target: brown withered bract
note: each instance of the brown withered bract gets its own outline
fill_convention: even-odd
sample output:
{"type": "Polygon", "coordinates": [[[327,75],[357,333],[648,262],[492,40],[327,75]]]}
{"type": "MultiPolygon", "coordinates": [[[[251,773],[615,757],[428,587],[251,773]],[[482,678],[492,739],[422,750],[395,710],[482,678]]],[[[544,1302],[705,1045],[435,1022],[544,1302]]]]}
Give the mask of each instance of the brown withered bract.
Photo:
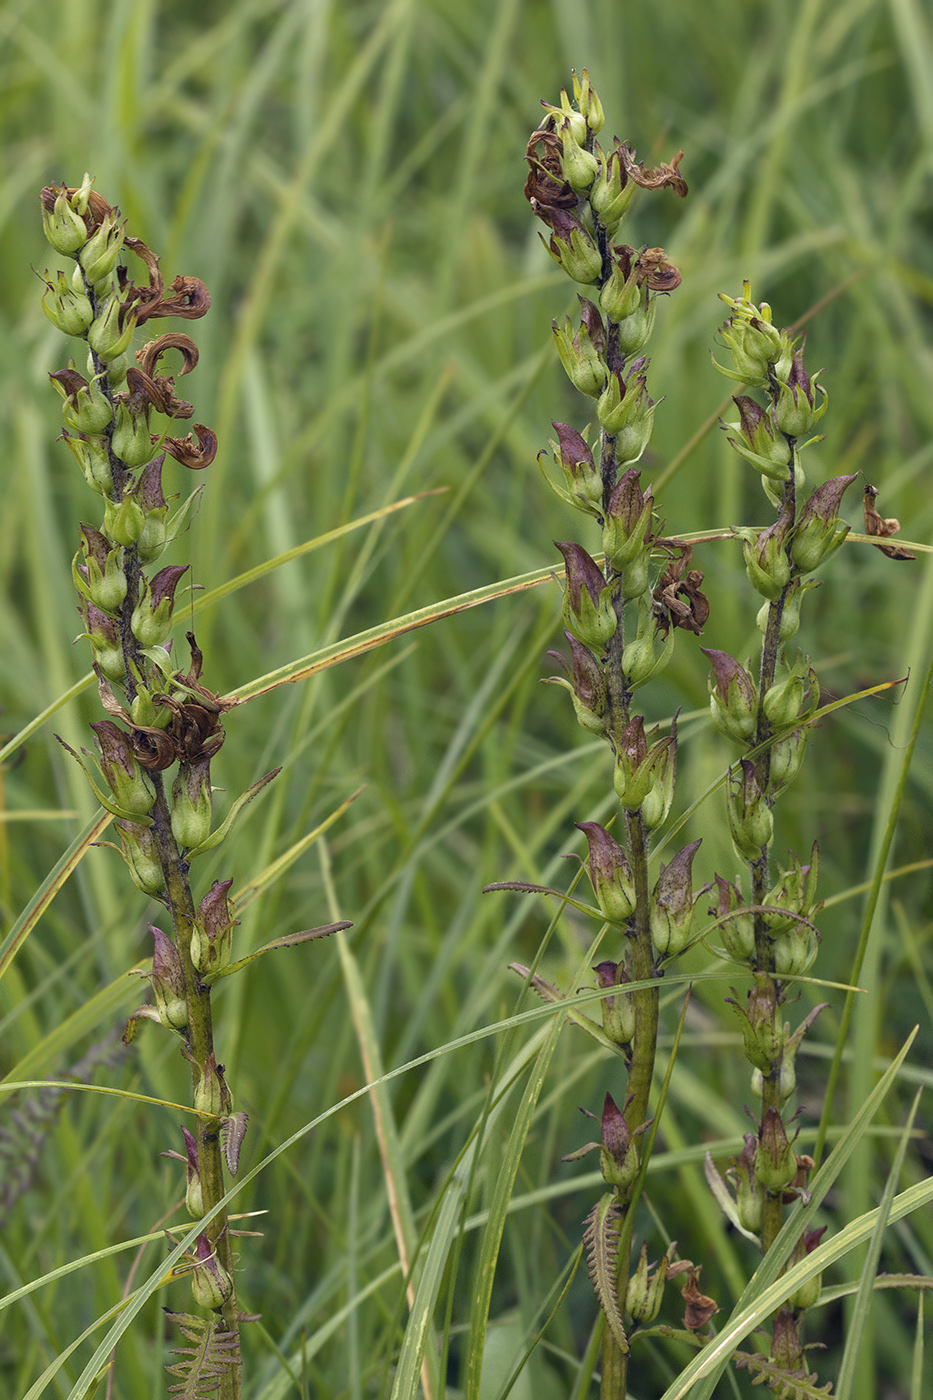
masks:
{"type": "Polygon", "coordinates": [[[626,278],[634,272],[636,283],[640,286],[646,285],[650,290],[662,292],[673,292],[681,283],[682,277],[678,269],[668,261],[664,248],[643,248],[639,251],[629,245],[613,245],[613,252],[617,256],[621,270],[626,278]]]}
{"type": "MultiPolygon", "coordinates": [[[[867,483],[863,496],[863,509],[866,534],[877,537],[888,538],[900,531],[900,521],[896,518],[883,518],[878,511],[875,504],[879,491],[872,485],[867,483]]],[[[889,558],[899,561],[916,560],[916,555],[902,546],[878,544],[876,547],[889,558]]]]}
{"type": "Polygon", "coordinates": [[[687,568],[692,556],[692,546],[669,540],[657,540],[656,544],[663,544],[676,550],[677,554],[665,568],[653,593],[655,608],[660,627],[666,633],[672,627],[681,628],[700,636],[710,614],[710,603],[700,589],[704,576],[703,571],[687,568]]]}
{"type": "Polygon", "coordinates": [[[646,170],[643,164],[637,161],[637,152],[626,142],[620,142],[617,146],[625,171],[635,184],[644,189],[660,189],[669,186],[679,197],[684,198],[688,193],[688,187],[684,177],[680,174],[679,165],[684,155],[684,150],[679,151],[670,162],[663,162],[653,169],[646,170]]]}
{"type": "Polygon", "coordinates": [[[699,1292],[698,1279],[701,1266],[690,1267],[682,1292],[685,1305],[684,1327],[690,1331],[696,1332],[706,1325],[720,1309],[712,1298],[699,1292]]]}
{"type": "Polygon", "coordinates": [[[195,423],[193,426],[194,434],[190,433],[183,438],[166,437],[162,439],[157,435],[152,435],[153,445],[160,443],[167,453],[182,465],[193,470],[201,470],[210,465],[216,455],[218,445],[216,436],[212,430],[204,425],[195,423]],[[198,440],[195,444],[195,434],[198,440]]]}
{"type": "Polygon", "coordinates": [[[565,209],[572,209],[577,206],[578,196],[563,175],[561,165],[562,143],[556,133],[545,126],[532,132],[526,150],[526,159],[529,166],[529,174],[524,187],[524,194],[529,203],[565,209]],[[538,155],[538,145],[544,146],[543,155],[538,155]]]}

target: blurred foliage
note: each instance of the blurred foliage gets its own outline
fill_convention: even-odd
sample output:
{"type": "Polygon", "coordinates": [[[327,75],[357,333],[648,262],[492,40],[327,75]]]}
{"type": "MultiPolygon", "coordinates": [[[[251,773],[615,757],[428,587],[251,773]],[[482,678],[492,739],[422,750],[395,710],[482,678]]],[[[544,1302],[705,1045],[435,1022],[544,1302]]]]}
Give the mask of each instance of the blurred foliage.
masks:
{"type": "MultiPolygon", "coordinates": [[[[195,520],[176,550],[203,589],[410,492],[437,493],[238,592],[197,620],[208,685],[228,691],[295,658],[411,609],[554,563],[563,510],[542,487],[535,461],[555,419],[580,413],[550,346],[550,320],[572,310],[522,199],[526,135],[576,67],[588,66],[615,133],[652,161],[682,149],[691,196],[636,205],[627,238],[668,247],[684,283],[660,310],[650,382],[661,405],[643,479],[667,476],[659,498],[670,533],[757,522],[760,488],[714,426],[728,405],[707,354],[725,310],[715,296],[748,280],[784,325],[810,314],[808,364],[824,364],[830,404],[818,466],[825,476],[863,470],[909,541],[931,537],[933,26],[920,0],[633,5],[610,0],[346,0],[233,0],[195,5],[144,0],[5,1],[0,8],[0,426],[5,444],[0,567],[2,729],[12,735],[87,672],[69,570],[88,496],[57,436],[59,411],[45,374],[61,366],[62,342],[40,311],[40,272],[52,264],[38,224],[38,188],[91,171],[101,192],[162,255],[163,272],[202,276],[214,297],[187,395],[222,442],[195,520]]],[[[532,960],[552,911],[479,891],[491,879],[570,879],[560,853],[581,847],[572,822],[605,817],[606,760],[540,678],[559,632],[556,588],[549,584],[464,614],[234,712],[214,775],[230,799],[279,762],[285,771],[199,878],[248,882],[362,784],[351,813],[241,916],[240,946],[345,916],[383,1066],[394,1067],[513,1012],[520,990],[506,963],[532,960]]],[[[306,1393],[339,1396],[387,1387],[405,1313],[397,1262],[371,1110],[358,1100],[284,1155],[241,1196],[242,1208],[268,1209],[264,1239],[242,1241],[243,1303],[265,1319],[244,1341],[248,1395],[278,1394],[272,1338],[296,1365],[307,1333],[306,1393]],[[332,1337],[319,1329],[371,1284],[332,1337]]],[[[833,714],[812,743],[806,771],[784,800],[775,851],[820,842],[827,909],[817,975],[845,982],[858,934],[861,902],[931,643],[931,570],[852,543],[835,557],[799,634],[828,693],[840,695],[910,673],[911,684],[833,714]]],[[[135,1005],[148,912],[111,851],[91,851],[0,985],[0,1073],[15,1079],[67,1072],[135,1005]],[[118,988],[98,1016],[77,1016],[103,985],[118,988]]],[[[9,1288],[72,1258],[151,1229],[182,1191],[161,1150],[181,1147],[175,1114],[88,1093],[70,1098],[5,1231],[3,1266],[9,1288]]],[[[219,996],[220,1037],[237,1105],[251,1113],[245,1165],[367,1081],[336,948],[314,945],[273,955],[219,996]]],[[[696,994],[688,1057],[675,1074],[652,1206],[727,1308],[753,1262],[726,1232],[702,1181],[698,1147],[747,1128],[721,983],[696,994]]],[[[557,1159],[581,1141],[574,1105],[599,1108],[608,1066],[578,1031],[566,1030],[557,1049],[517,1185],[555,1195],[510,1217],[492,1310],[516,1347],[573,1252],[594,1190],[557,1159]]],[[[98,708],[90,690],[60,713],[5,767],[0,841],[0,931],[5,932],[95,808],[82,778],[51,736],[80,745],[98,708]]],[[[920,1021],[916,1066],[931,1063],[930,878],[923,868],[894,881],[878,912],[838,1115],[845,1122],[878,1065],[920,1021]]],[[[387,1094],[412,1207],[421,1229],[480,1113],[497,1043],[486,1039],[394,1081],[387,1094]]],[[[39,1291],[0,1339],[0,1388],[21,1395],[47,1362],[121,1294],[128,1255],[39,1291]]],[[[653,701],[659,717],[683,706],[680,792],[701,793],[731,757],[705,721],[707,663],[684,636],[653,701]]],[[[752,650],[754,615],[737,546],[698,548],[713,612],[703,643],[743,656],[752,650]]],[[[564,1391],[596,1309],[583,1277],[525,1375],[549,1396],[564,1391]]],[[[148,1031],[123,1069],[97,1070],[97,1079],[177,1100],[185,1068],[168,1039],[148,1031]]],[[[933,753],[924,732],[905,795],[893,865],[929,860],[933,753]]],[[[878,1389],[905,1395],[913,1315],[893,1294],[875,1304],[878,1389]]],[[[162,1324],[154,1310],[120,1344],[117,1394],[149,1395],[162,1324]]],[[[879,1138],[834,1205],[843,1220],[874,1204],[894,1149],[879,1138]]],[[[833,992],[801,1075],[804,1125],[814,1123],[841,993],[833,992]]],[[[544,972],[565,987],[577,976],[592,932],[568,915],[550,940],[544,972]]],[[[702,877],[735,864],[714,793],[685,829],[704,838],[702,877]]],[[[466,1233],[459,1276],[450,1265],[451,1383],[457,1386],[474,1234],[466,1233]]],[[[903,1223],[884,1267],[930,1270],[930,1221],[903,1223]]],[[[467,1214],[489,1204],[500,1123],[476,1168],[467,1214]]],[[[660,1394],[677,1365],[659,1349],[649,1357],[642,1395],[660,1394]]],[[[839,1307],[824,1311],[829,1346],[841,1336],[839,1307]]],[[[489,1352],[489,1396],[509,1373],[489,1352]]],[[[903,1099],[893,1095],[886,1124],[903,1121],[903,1099]]]]}

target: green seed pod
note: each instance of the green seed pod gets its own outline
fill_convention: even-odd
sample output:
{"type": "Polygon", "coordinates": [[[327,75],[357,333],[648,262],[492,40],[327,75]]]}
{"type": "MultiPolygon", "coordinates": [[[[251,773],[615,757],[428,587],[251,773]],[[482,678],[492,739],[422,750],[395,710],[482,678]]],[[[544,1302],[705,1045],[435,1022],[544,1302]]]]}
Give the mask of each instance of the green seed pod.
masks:
{"type": "MultiPolygon", "coordinates": [[[[604,1032],[615,1045],[622,1047],[629,1045],[635,1036],[635,1015],[631,994],[619,989],[614,995],[605,997],[600,1002],[604,1032]]],[[[616,987],[621,988],[631,979],[628,971],[623,964],[607,960],[594,967],[600,988],[616,987]]]]}
{"type": "Polygon", "coordinates": [[[150,925],[149,928],[154,940],[152,971],[149,976],[160,1021],[169,1029],[182,1031],[188,1026],[188,1015],[183,972],[177,946],[158,926],[150,925]]]}
{"type": "Polygon", "coordinates": [[[175,590],[180,579],[188,570],[189,565],[181,566],[168,566],[155,575],[153,579],[141,589],[139,599],[131,618],[131,630],[142,648],[162,645],[171,633],[175,590]]]}
{"type": "Polygon", "coordinates": [[[115,824],[119,836],[122,854],[134,883],[146,894],[155,897],[161,896],[166,884],[159,858],[155,834],[151,826],[143,826],[119,818],[115,824]]]}
{"type": "Polygon", "coordinates": [[[172,789],[171,829],[176,840],[184,850],[190,850],[202,844],[210,834],[212,814],[212,800],[210,780],[210,757],[205,757],[195,761],[180,763],[172,789]]]}
{"type": "Polygon", "coordinates": [[[117,544],[127,548],[132,547],[140,537],[145,523],[144,515],[133,493],[129,492],[117,503],[108,502],[105,509],[104,520],[104,532],[117,544]]]}
{"type": "Polygon", "coordinates": [[[138,816],[145,816],[153,806],[156,796],[155,790],[135,756],[131,738],[110,719],[90,723],[100,750],[100,767],[117,805],[126,811],[138,816]]]}
{"type": "Polygon", "coordinates": [[[125,224],[116,223],[116,211],[110,210],[79,254],[79,261],[89,283],[96,286],[111,275],[121,254],[125,238],[125,224]]]}
{"type": "Polygon", "coordinates": [[[152,459],[154,451],[151,440],[146,412],[133,413],[125,403],[118,403],[115,412],[112,443],[114,454],[130,468],[137,468],[145,465],[152,459]]]}
{"type": "Polygon", "coordinates": [[[237,921],[234,916],[234,907],[228,898],[232,880],[223,882],[215,881],[211,889],[198,906],[191,944],[191,960],[198,972],[205,973],[218,972],[229,964],[232,953],[232,934],[237,921]]]}
{"type": "Polygon", "coordinates": [[[737,854],[743,860],[756,860],[760,858],[763,849],[769,845],[773,837],[773,814],[760,788],[754,762],[744,759],[740,763],[740,771],[734,774],[730,769],[730,781],[727,802],[727,811],[732,838],[737,854]]]}
{"type": "Polygon", "coordinates": [[[136,327],[137,313],[134,307],[128,311],[116,296],[112,296],[106,302],[89,329],[87,338],[90,348],[105,364],[123,355],[130,345],[136,327]]]}
{"type": "Polygon", "coordinates": [[[770,1192],[780,1191],[791,1185],[797,1173],[797,1159],[780,1115],[776,1108],[768,1108],[764,1115],[760,1132],[755,1163],[756,1179],[770,1192]]]}
{"type": "Polygon", "coordinates": [[[64,255],[73,256],[87,243],[88,231],[83,217],[72,208],[66,188],[52,186],[42,191],[42,208],[43,230],[48,241],[55,250],[64,255]]]}
{"type": "Polygon", "coordinates": [[[196,1250],[198,1262],[191,1273],[192,1285],[192,1295],[196,1304],[202,1308],[219,1311],[232,1296],[234,1289],[233,1282],[229,1274],[216,1257],[216,1253],[205,1235],[201,1234],[197,1237],[196,1250]]]}
{"type": "Polygon", "coordinates": [[[47,290],[41,301],[43,310],[48,319],[64,334],[77,337],[85,334],[93,319],[93,313],[89,299],[83,291],[77,292],[70,287],[65,273],[59,270],[56,283],[47,282],[47,290]]]}
{"type": "Polygon", "coordinates": [[[700,648],[710,660],[713,668],[708,679],[711,715],[718,729],[727,736],[745,745],[755,732],[757,720],[757,691],[754,681],[748,671],[728,653],[708,648],[700,648]]]}
{"type": "Polygon", "coordinates": [[[635,909],[635,890],[628,859],[620,846],[605,828],[593,821],[576,824],[586,837],[589,850],[587,869],[597,902],[606,920],[624,928],[635,909]]]}
{"type": "Polygon", "coordinates": [[[228,1115],[232,1110],[232,1099],[224,1077],[222,1067],[217,1065],[215,1057],[212,1052],[207,1058],[193,1095],[193,1105],[198,1112],[217,1118],[228,1115]]]}

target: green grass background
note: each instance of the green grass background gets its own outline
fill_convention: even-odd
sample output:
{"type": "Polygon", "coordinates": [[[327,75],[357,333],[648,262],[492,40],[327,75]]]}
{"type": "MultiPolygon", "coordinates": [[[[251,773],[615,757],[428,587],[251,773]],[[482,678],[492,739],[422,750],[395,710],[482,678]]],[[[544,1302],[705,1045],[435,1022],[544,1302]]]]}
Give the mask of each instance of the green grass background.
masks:
{"type": "MultiPolygon", "coordinates": [[[[76,185],[85,169],[162,258],[163,272],[202,276],[214,297],[186,394],[221,440],[195,519],[176,551],[204,590],[409,493],[436,492],[235,592],[197,619],[207,682],[227,693],[294,659],[416,609],[555,563],[551,541],[580,531],[542,484],[535,461],[555,418],[586,422],[550,348],[550,320],[574,309],[569,285],[543,252],[522,194],[526,136],[575,67],[588,66],[615,133],[652,163],[683,148],[690,200],[643,199],[623,236],[670,250],[684,283],[659,309],[650,383],[661,404],[642,479],[666,478],[661,507],[669,532],[766,522],[761,488],[714,427],[729,386],[709,365],[724,290],[738,296],[744,277],[786,325],[828,300],[809,325],[808,365],[826,367],[826,441],[809,452],[809,479],[862,470],[909,540],[929,542],[933,512],[931,173],[933,169],[933,21],[920,0],[664,1],[510,0],[234,0],[196,4],[142,0],[7,0],[0,8],[0,431],[3,443],[0,568],[0,727],[12,736],[88,671],[69,572],[79,524],[98,508],[57,437],[59,404],[45,377],[71,353],[40,313],[41,272],[57,265],[40,233],[37,191],[52,179],[76,185]]],[[[233,1208],[268,1211],[241,1247],[243,1307],[263,1315],[244,1335],[245,1395],[353,1397],[410,1392],[419,1375],[396,1235],[415,1262],[428,1348],[447,1338],[431,1386],[497,1400],[556,1300],[600,1184],[589,1165],[558,1162],[594,1132],[575,1111],[624,1092],[620,1071],[580,1030],[564,1029],[521,1116],[537,1022],[448,1051],[449,1042],[509,1017],[525,1003],[509,961],[532,962],[563,988],[584,984],[592,927],[530,899],[480,892],[489,880],[569,881],[576,822],[611,812],[608,756],[580,732],[561,693],[538,685],[559,634],[557,587],[547,584],[457,615],[236,710],[212,777],[230,800],[272,766],[285,766],[227,843],[195,867],[196,889],[230,876],[241,890],[362,786],[354,806],[256,899],[242,899],[239,949],[337,918],[354,920],[349,937],[272,954],[217,992],[220,1057],[250,1125],[240,1173],[378,1075],[426,1054],[427,1062],[330,1114],[246,1185],[233,1208]],[[494,1277],[482,1375],[483,1297],[511,1163],[515,1187],[494,1277]]],[[[905,686],[835,712],[812,740],[804,773],[780,804],[775,853],[821,843],[824,945],[813,975],[846,982],[931,649],[933,574],[853,543],[836,556],[806,606],[800,640],[832,696],[908,676],[905,686]]],[[[188,1072],[169,1037],[150,1027],[124,1059],[100,1061],[102,1042],[141,999],[148,910],[111,850],[90,851],[0,983],[0,1074],[10,1082],[65,1074],[184,1104],[188,1072]]],[[[87,1093],[56,1100],[0,1099],[7,1211],[0,1243],[0,1295],[110,1244],[154,1231],[181,1195],[179,1111],[87,1093]]],[[[929,1083],[933,1036],[930,860],[933,753],[923,729],[900,810],[890,880],[875,913],[833,1121],[845,1125],[915,1023],[920,1036],[879,1117],[825,1206],[830,1233],[879,1203],[914,1087],[929,1083]]],[[[749,1127],[747,1074],[726,1006],[730,977],[696,989],[640,1227],[654,1259],[674,1236],[727,1316],[756,1260],[726,1229],[701,1177],[706,1144],[723,1160],[749,1127]]],[[[85,744],[97,702],[89,690],[61,710],[5,763],[0,849],[2,936],[96,808],[83,778],[52,737],[85,744]]],[[[84,1266],[12,1303],[0,1319],[0,1393],[24,1397],[46,1366],[122,1296],[133,1250],[84,1266]]],[[[853,1329],[839,1300],[815,1311],[807,1329],[822,1382],[836,1377],[847,1332],[862,1344],[848,1392],[866,1398],[924,1395],[932,1372],[916,1348],[917,1294],[879,1292],[853,1329]]],[[[706,665],[693,638],[680,634],[672,667],[644,698],[652,719],[683,707],[678,808],[686,812],[733,755],[706,722],[706,665]]],[[[582,1266],[557,1317],[515,1382],[519,1400],[572,1394],[596,1309],[582,1266]]],[[[736,546],[697,549],[713,611],[703,643],[748,656],[758,634],[736,546]]],[[[177,1282],[148,1301],[117,1350],[116,1396],[162,1396],[168,1333],[159,1304],[184,1309],[188,1290],[177,1282]]],[[[818,999],[830,1002],[798,1063],[805,1149],[819,1113],[844,995],[806,987],[793,1021],[818,999]]],[[[736,873],[717,792],[689,817],[680,841],[704,837],[697,874],[736,873]]],[[[921,1211],[886,1233],[882,1269],[930,1274],[933,1226],[921,1211]]],[[[662,1394],[689,1355],[652,1342],[632,1383],[639,1400],[662,1394]]],[[[42,1393],[74,1395],[100,1328],[42,1393]]],[[[931,1154],[923,1137],[909,1149],[897,1189],[927,1177],[931,1154]]],[[[156,1241],[135,1267],[133,1285],[159,1272],[167,1249],[156,1241]]],[[[859,1279],[856,1254],[823,1280],[833,1286],[859,1279]]],[[[666,1046],[677,1022],[679,987],[665,1004],[666,1046]]],[[[720,1382],[719,1395],[750,1394],[746,1376],[720,1382]]],[[[858,481],[845,512],[859,530],[858,481]]],[[[716,969],[700,950],[686,970],[716,969]]]]}

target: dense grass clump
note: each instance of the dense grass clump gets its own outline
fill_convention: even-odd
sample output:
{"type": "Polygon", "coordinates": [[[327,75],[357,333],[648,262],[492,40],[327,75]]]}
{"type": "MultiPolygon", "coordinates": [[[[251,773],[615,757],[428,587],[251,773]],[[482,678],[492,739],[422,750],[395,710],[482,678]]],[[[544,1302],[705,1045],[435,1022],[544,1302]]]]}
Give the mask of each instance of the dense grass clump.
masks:
{"type": "MultiPolygon", "coordinates": [[[[217,988],[218,1055],[250,1120],[231,1208],[262,1236],[237,1240],[240,1308],[262,1318],[242,1330],[246,1396],[459,1393],[494,1400],[515,1375],[517,1395],[578,1393],[597,1309],[577,1251],[600,1173],[558,1160],[594,1134],[575,1109],[601,1110],[608,1056],[570,1024],[550,1043],[553,1009],[524,1000],[514,961],[563,989],[588,983],[589,926],[572,911],[480,891],[510,878],[566,888],[576,820],[606,821],[611,764],[541,679],[561,629],[551,539],[565,539],[565,508],[541,488],[536,460],[555,420],[586,421],[551,349],[550,320],[577,313],[573,291],[538,244],[522,193],[526,137],[573,67],[590,69],[611,124],[648,165],[682,147],[690,201],[646,200],[635,208],[638,243],[666,246],[684,281],[659,314],[650,352],[659,405],[642,477],[654,482],[671,530],[700,534],[769,521],[758,483],[717,430],[728,392],[708,360],[727,292],[748,278],[782,323],[807,328],[807,365],[824,366],[833,405],[807,464],[813,481],[862,471],[918,560],[898,564],[850,537],[808,603],[806,645],[827,703],[892,681],[903,683],[827,712],[779,815],[781,851],[820,845],[821,959],[795,1013],[828,1001],[797,1060],[800,1150],[811,1151],[860,949],[827,1146],[836,1147],[917,1024],[919,1033],[823,1207],[831,1235],[929,1182],[923,1103],[901,1152],[914,1092],[928,1083],[933,1041],[929,813],[933,755],[920,715],[933,633],[930,352],[929,168],[933,151],[933,31],[921,4],[630,5],[412,0],[380,5],[110,3],[74,0],[53,10],[9,0],[0,16],[0,127],[5,155],[0,206],[0,428],[6,442],[0,559],[0,1083],[0,1210],[4,1222],[0,1392],[22,1397],[60,1359],[46,1393],[83,1396],[112,1349],[121,1297],[146,1284],[149,1295],[118,1340],[112,1394],[149,1397],[178,1337],[160,1307],[185,1308],[183,1283],[160,1287],[182,1175],[158,1153],[175,1145],[190,1072],[156,1026],[123,1049],[118,1031],[137,1003],[154,912],[110,849],[91,849],[59,880],[57,866],[100,809],[54,733],[79,751],[100,713],[70,572],[91,498],[62,443],[46,373],[62,366],[63,340],[38,308],[49,255],[37,211],[40,187],[79,184],[84,170],[164,262],[208,282],[214,306],[198,328],[197,411],[221,444],[201,501],[168,563],[193,561],[193,591],[176,615],[177,648],[192,620],[217,693],[242,697],[211,775],[223,805],[282,764],[200,880],[237,872],[238,950],[344,917],[354,929],[309,948],[281,949],[217,988]],[[49,1077],[118,1092],[18,1089],[49,1077]],[[18,922],[51,879],[56,891],[28,926],[18,922]],[[494,1268],[488,1320],[473,1303],[494,1268]]],[[[680,1241],[728,1320],[757,1259],[728,1227],[702,1176],[707,1149],[722,1163],[741,1148],[750,1093],[739,1031],[701,948],[678,970],[697,977],[636,1228],[680,1241]]],[[[921,1289],[856,1293],[870,1237],[826,1271],[809,1338],[829,1348],[811,1367],[841,1395],[922,1397],[929,1386],[921,1289]]],[[[699,797],[735,757],[709,724],[706,657],[683,640],[651,694],[655,720],[681,709],[678,788],[699,797]]],[[[758,645],[739,543],[695,546],[714,620],[702,642],[743,659],[758,645]]],[[[868,1262],[891,1275],[930,1275],[933,1241],[928,1211],[893,1218],[868,1262]]],[[[716,796],[698,808],[696,886],[735,860],[716,796]]],[[[650,1341],[633,1394],[662,1396],[694,1353],[650,1341]]],[[[658,1074],[665,1073],[683,993],[662,990],[658,1074]]],[[[753,1394],[741,1373],[715,1393],[753,1394]]]]}

